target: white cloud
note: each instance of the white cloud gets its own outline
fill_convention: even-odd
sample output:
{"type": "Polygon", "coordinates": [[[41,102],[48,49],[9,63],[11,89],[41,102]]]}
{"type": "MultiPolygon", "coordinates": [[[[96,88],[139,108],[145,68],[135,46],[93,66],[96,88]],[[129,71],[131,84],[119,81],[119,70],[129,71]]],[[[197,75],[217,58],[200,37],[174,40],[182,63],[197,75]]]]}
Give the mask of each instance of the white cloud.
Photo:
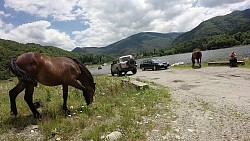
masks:
{"type": "Polygon", "coordinates": [[[49,16],[55,19],[56,20],[60,21],[75,20],[75,19],[77,16],[76,12],[75,14],[76,7],[75,7],[78,1],[78,0],[34,0],[5,0],[5,7],[6,7],[12,8],[17,11],[22,11],[27,13],[41,17],[49,17],[49,16]]]}
{"type": "MultiPolygon", "coordinates": [[[[51,0],[5,0],[5,6],[13,9],[17,11],[22,11],[40,17],[52,17],[58,21],[63,21],[81,19],[79,23],[84,25],[83,30],[76,31],[72,31],[76,45],[84,47],[92,46],[97,47],[102,47],[110,44],[136,33],[147,31],[166,33],[171,32],[183,32],[191,30],[203,21],[216,16],[228,14],[235,10],[243,10],[250,7],[250,0],[104,0],[57,0],[59,1],[51,0]]],[[[64,33],[53,29],[49,29],[51,23],[41,24],[41,20],[40,22],[31,34],[24,29],[32,25],[37,25],[34,23],[20,26],[11,31],[11,36],[18,36],[21,40],[21,35],[18,35],[17,30],[21,30],[22,27],[25,34],[26,40],[33,40],[37,42],[55,44],[58,39],[61,47],[63,43],[74,45],[74,42],[64,33]],[[49,40],[48,35],[54,35],[53,40],[49,40]],[[36,32],[39,27],[42,32],[36,32]],[[63,41],[60,39],[68,39],[63,41]]],[[[65,47],[70,45],[65,45],[65,47]]]]}
{"type": "Polygon", "coordinates": [[[235,4],[246,1],[244,0],[198,0],[198,4],[201,6],[208,7],[219,7],[225,5],[232,4],[234,4],[237,3],[235,4]]]}
{"type": "Polygon", "coordinates": [[[50,22],[46,21],[36,21],[38,22],[29,23],[21,25],[13,29],[6,33],[5,34],[5,35],[7,38],[8,39],[17,41],[23,43],[36,43],[44,45],[54,46],[62,48],[66,50],[72,50],[75,46],[74,41],[70,39],[70,37],[64,33],[61,32],[56,30],[52,29],[49,28],[51,24],[50,22]]]}
{"type": "Polygon", "coordinates": [[[140,32],[147,31],[167,33],[168,32],[183,32],[188,31],[192,29],[196,26],[203,21],[215,16],[228,14],[234,10],[240,9],[243,5],[250,7],[250,3],[246,0],[226,0],[222,1],[214,0],[207,2],[207,0],[174,0],[170,1],[162,0],[118,0],[107,0],[103,1],[99,0],[95,0],[89,1],[85,0],[81,0],[77,5],[82,8],[78,12],[82,14],[87,19],[91,22],[89,22],[90,27],[86,30],[74,32],[77,40],[81,46],[104,46],[127,37],[130,35],[140,32]],[[209,7],[217,6],[214,8],[209,8],[209,7]]]}
{"type": "Polygon", "coordinates": [[[4,16],[2,17],[7,17],[11,16],[11,14],[7,14],[3,11],[0,11],[0,17],[4,16]]]}

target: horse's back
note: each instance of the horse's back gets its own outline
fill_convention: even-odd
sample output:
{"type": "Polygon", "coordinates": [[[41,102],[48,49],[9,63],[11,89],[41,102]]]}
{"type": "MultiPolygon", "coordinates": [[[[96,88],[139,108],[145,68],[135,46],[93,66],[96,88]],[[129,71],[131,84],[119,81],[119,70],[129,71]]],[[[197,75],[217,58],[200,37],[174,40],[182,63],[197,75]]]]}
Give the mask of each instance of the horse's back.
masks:
{"type": "Polygon", "coordinates": [[[40,53],[29,52],[21,55],[17,57],[16,64],[33,78],[42,84],[51,86],[58,85],[66,83],[71,80],[76,78],[81,72],[81,71],[79,67],[72,59],[65,57],[52,57],[40,54],[40,53]]]}
{"type": "Polygon", "coordinates": [[[200,51],[195,51],[193,52],[192,53],[192,58],[197,59],[197,58],[201,58],[202,56],[202,52],[200,51]]]}

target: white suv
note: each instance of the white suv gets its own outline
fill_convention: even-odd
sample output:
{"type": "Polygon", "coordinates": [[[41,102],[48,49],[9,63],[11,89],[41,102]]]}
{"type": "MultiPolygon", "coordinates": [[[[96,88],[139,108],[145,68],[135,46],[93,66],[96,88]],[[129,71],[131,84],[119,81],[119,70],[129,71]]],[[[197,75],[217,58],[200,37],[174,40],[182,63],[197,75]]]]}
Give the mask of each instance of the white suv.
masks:
{"type": "Polygon", "coordinates": [[[132,71],[133,74],[136,74],[137,72],[137,65],[135,60],[133,56],[131,55],[125,55],[127,56],[122,56],[117,59],[119,60],[113,61],[113,63],[111,65],[111,74],[113,77],[115,73],[116,74],[119,76],[121,76],[124,71],[125,75],[128,71],[132,71]]]}

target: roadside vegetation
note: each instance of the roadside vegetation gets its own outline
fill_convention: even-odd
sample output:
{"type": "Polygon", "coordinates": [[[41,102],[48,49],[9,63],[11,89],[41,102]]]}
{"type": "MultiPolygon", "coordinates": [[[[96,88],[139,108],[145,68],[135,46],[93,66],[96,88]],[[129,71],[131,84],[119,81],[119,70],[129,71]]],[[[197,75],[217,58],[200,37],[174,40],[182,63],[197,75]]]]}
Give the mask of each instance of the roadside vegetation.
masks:
{"type": "MultiPolygon", "coordinates": [[[[197,64],[193,67],[192,68],[192,64],[180,64],[182,65],[177,65],[169,67],[172,69],[198,69],[199,68],[197,64]]],[[[237,67],[244,68],[250,68],[250,58],[246,57],[248,58],[244,58],[241,60],[245,62],[245,65],[240,65],[237,67]]],[[[207,67],[212,67],[214,66],[209,66],[208,63],[202,63],[202,68],[207,67]]],[[[226,61],[225,59],[224,61],[226,61]]]]}
{"type": "MultiPolygon", "coordinates": [[[[146,90],[139,90],[128,84],[121,85],[121,80],[126,77],[113,77],[106,75],[101,76],[94,76],[95,81],[97,84],[94,102],[91,106],[87,107],[81,92],[71,87],[70,87],[69,92],[68,107],[71,111],[71,115],[64,115],[62,108],[62,93],[61,86],[55,87],[49,87],[39,84],[35,89],[33,101],[40,101],[43,105],[39,109],[43,117],[41,120],[34,119],[30,110],[23,98],[24,92],[20,93],[16,99],[17,103],[18,115],[16,118],[10,116],[9,90],[13,88],[17,82],[17,78],[13,78],[10,80],[4,80],[0,81],[0,129],[0,139],[9,140],[26,140],[25,136],[21,136],[20,132],[22,132],[27,126],[37,125],[43,140],[54,140],[58,138],[62,140],[101,140],[108,134],[114,131],[118,131],[122,133],[122,140],[145,140],[147,132],[152,130],[156,125],[153,121],[143,122],[144,117],[154,117],[161,110],[156,107],[157,104],[168,105],[170,101],[170,96],[167,89],[158,86],[157,90],[150,88],[146,90]],[[10,134],[12,136],[6,136],[10,134]]],[[[171,112],[166,108],[165,113],[171,116],[171,112]]],[[[167,131],[171,129],[171,127],[166,125],[164,130],[167,131]]],[[[31,134],[30,130],[27,134],[31,134]]]]}
{"type": "Polygon", "coordinates": [[[243,60],[245,63],[245,65],[239,67],[247,68],[250,68],[250,58],[248,57],[246,58],[243,59],[243,60]]]}

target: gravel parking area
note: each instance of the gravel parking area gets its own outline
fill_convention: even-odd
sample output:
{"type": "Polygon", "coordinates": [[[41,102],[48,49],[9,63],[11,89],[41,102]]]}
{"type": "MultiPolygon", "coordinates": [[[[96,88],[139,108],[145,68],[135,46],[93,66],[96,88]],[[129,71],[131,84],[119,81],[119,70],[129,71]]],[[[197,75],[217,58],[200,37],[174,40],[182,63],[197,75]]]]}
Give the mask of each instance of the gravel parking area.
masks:
{"type": "Polygon", "coordinates": [[[137,74],[130,76],[133,78],[140,78],[138,79],[149,81],[169,87],[173,102],[170,106],[173,113],[176,114],[176,118],[170,123],[164,123],[165,119],[158,120],[159,127],[165,124],[171,124],[172,128],[171,132],[167,131],[162,131],[156,129],[153,131],[148,133],[148,140],[156,139],[159,140],[199,140],[203,141],[212,140],[250,140],[250,69],[223,67],[205,67],[207,68],[195,69],[171,69],[155,71],[141,71],[139,70],[137,74]],[[158,134],[154,132],[159,132],[158,134]]]}

